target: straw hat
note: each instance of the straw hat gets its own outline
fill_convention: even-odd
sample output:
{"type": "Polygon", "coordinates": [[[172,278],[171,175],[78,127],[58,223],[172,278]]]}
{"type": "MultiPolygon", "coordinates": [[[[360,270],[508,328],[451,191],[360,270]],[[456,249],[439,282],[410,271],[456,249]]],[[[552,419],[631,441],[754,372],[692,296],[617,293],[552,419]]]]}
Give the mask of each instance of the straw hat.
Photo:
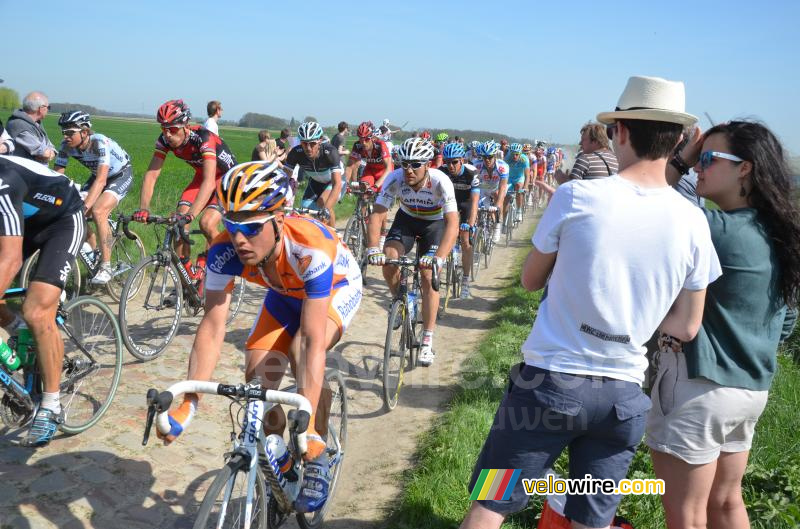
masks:
{"type": "Polygon", "coordinates": [[[597,118],[601,123],[610,124],[619,119],[634,119],[667,122],[690,126],[697,122],[697,117],[685,112],[685,96],[684,83],[677,81],[671,81],[656,77],[633,76],[628,79],[627,84],[619,100],[615,111],[598,113],[597,118]]]}

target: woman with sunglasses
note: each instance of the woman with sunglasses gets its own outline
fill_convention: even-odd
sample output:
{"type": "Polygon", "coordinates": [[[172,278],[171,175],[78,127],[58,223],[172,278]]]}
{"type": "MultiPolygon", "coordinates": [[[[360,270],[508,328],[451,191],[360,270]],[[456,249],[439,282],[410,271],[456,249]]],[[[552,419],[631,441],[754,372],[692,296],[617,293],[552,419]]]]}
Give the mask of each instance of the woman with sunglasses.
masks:
{"type": "MultiPolygon", "coordinates": [[[[325,439],[331,395],[324,377],[326,354],[339,341],[358,309],[363,294],[360,266],[332,229],[307,216],[284,216],[283,208],[289,195],[289,180],[278,162],[269,163],[257,161],[240,164],[228,171],[218,185],[216,195],[224,212],[223,221],[226,231],[216,238],[209,251],[204,315],[199,325],[189,360],[189,380],[211,380],[224,341],[233,280],[237,275],[268,289],[245,346],[245,377],[248,382],[259,375],[266,389],[277,389],[288,365],[298,382],[298,392],[310,400],[312,415],[308,431],[308,450],[303,457],[308,461],[300,495],[295,506],[300,512],[312,512],[321,508],[327,497],[329,477],[325,439]]],[[[179,408],[169,413],[172,429],[164,438],[171,443],[187,428],[197,409],[198,395],[188,394],[179,408]]],[[[279,406],[265,420],[265,432],[282,434],[287,422],[279,406]]]]}
{"type": "Polygon", "coordinates": [[[395,259],[410,252],[419,236],[418,254],[421,272],[423,325],[424,329],[418,359],[420,365],[429,366],[434,362],[433,339],[440,293],[432,289],[432,268],[435,262],[440,268],[454,246],[459,230],[459,217],[453,185],[448,176],[441,171],[429,166],[434,154],[434,147],[430,142],[421,138],[408,138],[402,145],[399,153],[402,167],[391,173],[376,200],[374,210],[368,222],[367,255],[370,265],[383,266],[383,275],[393,295],[397,293],[400,281],[399,267],[385,264],[386,259],[395,259]],[[378,247],[380,226],[386,221],[388,209],[399,199],[399,211],[395,217],[383,248],[378,247]]]}
{"type": "Polygon", "coordinates": [[[101,134],[93,132],[89,114],[79,110],[62,113],[58,121],[63,139],[53,167],[57,172],[64,174],[70,157],[74,158],[91,171],[91,176],[81,189],[81,195],[85,201],[84,210],[94,218],[98,239],[90,232],[88,239],[89,244],[100,251],[100,267],[89,283],[101,285],[108,283],[113,277],[111,265],[111,230],[108,220],[110,214],[125,197],[133,184],[133,171],[128,154],[113,140],[101,134]]]}
{"type": "Polygon", "coordinates": [[[755,122],[733,121],[713,127],[702,136],[698,133],[673,159],[667,170],[672,185],[693,165],[698,177],[696,193],[717,203],[719,210],[705,210],[712,237],[724,274],[708,287],[701,329],[694,340],[684,343],[662,334],[657,377],[651,392],[653,404],[648,421],[646,442],[651,449],[655,474],[665,481],[666,493],[662,498],[668,528],[699,527],[750,528],[740,488],[756,424],[764,409],[776,367],[776,351],[781,338],[787,306],[795,306],[800,290],[800,215],[794,187],[780,142],[765,126],[755,122]]]}
{"type": "Polygon", "coordinates": [[[318,217],[330,226],[335,226],[335,218],[334,207],[343,194],[343,167],[339,154],[338,149],[328,142],[323,142],[323,128],[316,122],[303,122],[298,128],[299,145],[291,149],[284,164],[292,171],[292,179],[297,181],[301,169],[304,176],[308,178],[308,184],[303,195],[301,204],[303,208],[313,208],[315,204],[319,209],[318,217]]]}

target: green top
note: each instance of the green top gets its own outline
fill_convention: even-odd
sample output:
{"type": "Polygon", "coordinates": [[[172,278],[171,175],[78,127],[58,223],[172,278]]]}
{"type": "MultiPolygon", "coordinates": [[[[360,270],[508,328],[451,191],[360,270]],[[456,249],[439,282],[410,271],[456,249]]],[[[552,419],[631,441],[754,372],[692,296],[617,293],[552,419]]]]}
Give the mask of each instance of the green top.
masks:
{"type": "Polygon", "coordinates": [[[721,385],[756,390],[768,390],[776,370],[776,354],[783,327],[786,308],[781,295],[779,283],[779,267],[777,256],[755,209],[745,208],[729,211],[705,210],[713,241],[724,274],[708,287],[702,324],[695,339],[684,345],[689,378],[704,377],[721,385]]]}

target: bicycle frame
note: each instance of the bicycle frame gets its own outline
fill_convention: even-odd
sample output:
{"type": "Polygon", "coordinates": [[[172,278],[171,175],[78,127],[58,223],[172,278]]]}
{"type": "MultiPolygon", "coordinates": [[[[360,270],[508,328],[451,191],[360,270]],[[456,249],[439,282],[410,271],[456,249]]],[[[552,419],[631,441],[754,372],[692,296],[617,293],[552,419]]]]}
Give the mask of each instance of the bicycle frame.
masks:
{"type": "MultiPolygon", "coordinates": [[[[191,245],[192,242],[183,230],[183,225],[179,223],[174,223],[168,225],[163,241],[160,245],[159,249],[154,255],[158,260],[161,266],[168,267],[171,263],[178,271],[178,275],[181,284],[184,290],[184,295],[188,294],[188,299],[189,305],[199,309],[202,305],[202,297],[185,268],[182,264],[178,255],[174,248],[173,242],[178,238],[191,245]]],[[[169,220],[159,217],[152,218],[147,223],[164,224],[169,220]]],[[[150,300],[150,296],[153,290],[153,283],[156,279],[154,275],[144,303],[149,304],[150,300]]],[[[163,304],[164,286],[162,283],[161,288],[162,302],[163,304]]]]}

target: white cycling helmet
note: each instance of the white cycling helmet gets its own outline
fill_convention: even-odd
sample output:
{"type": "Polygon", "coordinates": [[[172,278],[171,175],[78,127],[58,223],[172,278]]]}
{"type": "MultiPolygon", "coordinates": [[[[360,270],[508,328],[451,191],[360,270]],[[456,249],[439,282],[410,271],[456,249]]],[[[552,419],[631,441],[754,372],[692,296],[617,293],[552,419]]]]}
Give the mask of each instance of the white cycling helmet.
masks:
{"type": "Polygon", "coordinates": [[[418,137],[416,138],[412,137],[405,140],[401,146],[398,153],[399,157],[402,161],[430,161],[434,155],[434,147],[430,141],[418,137]]]}
{"type": "Polygon", "coordinates": [[[323,128],[317,122],[311,121],[302,123],[298,128],[298,136],[301,141],[315,141],[320,139],[323,135],[323,128]]]}

